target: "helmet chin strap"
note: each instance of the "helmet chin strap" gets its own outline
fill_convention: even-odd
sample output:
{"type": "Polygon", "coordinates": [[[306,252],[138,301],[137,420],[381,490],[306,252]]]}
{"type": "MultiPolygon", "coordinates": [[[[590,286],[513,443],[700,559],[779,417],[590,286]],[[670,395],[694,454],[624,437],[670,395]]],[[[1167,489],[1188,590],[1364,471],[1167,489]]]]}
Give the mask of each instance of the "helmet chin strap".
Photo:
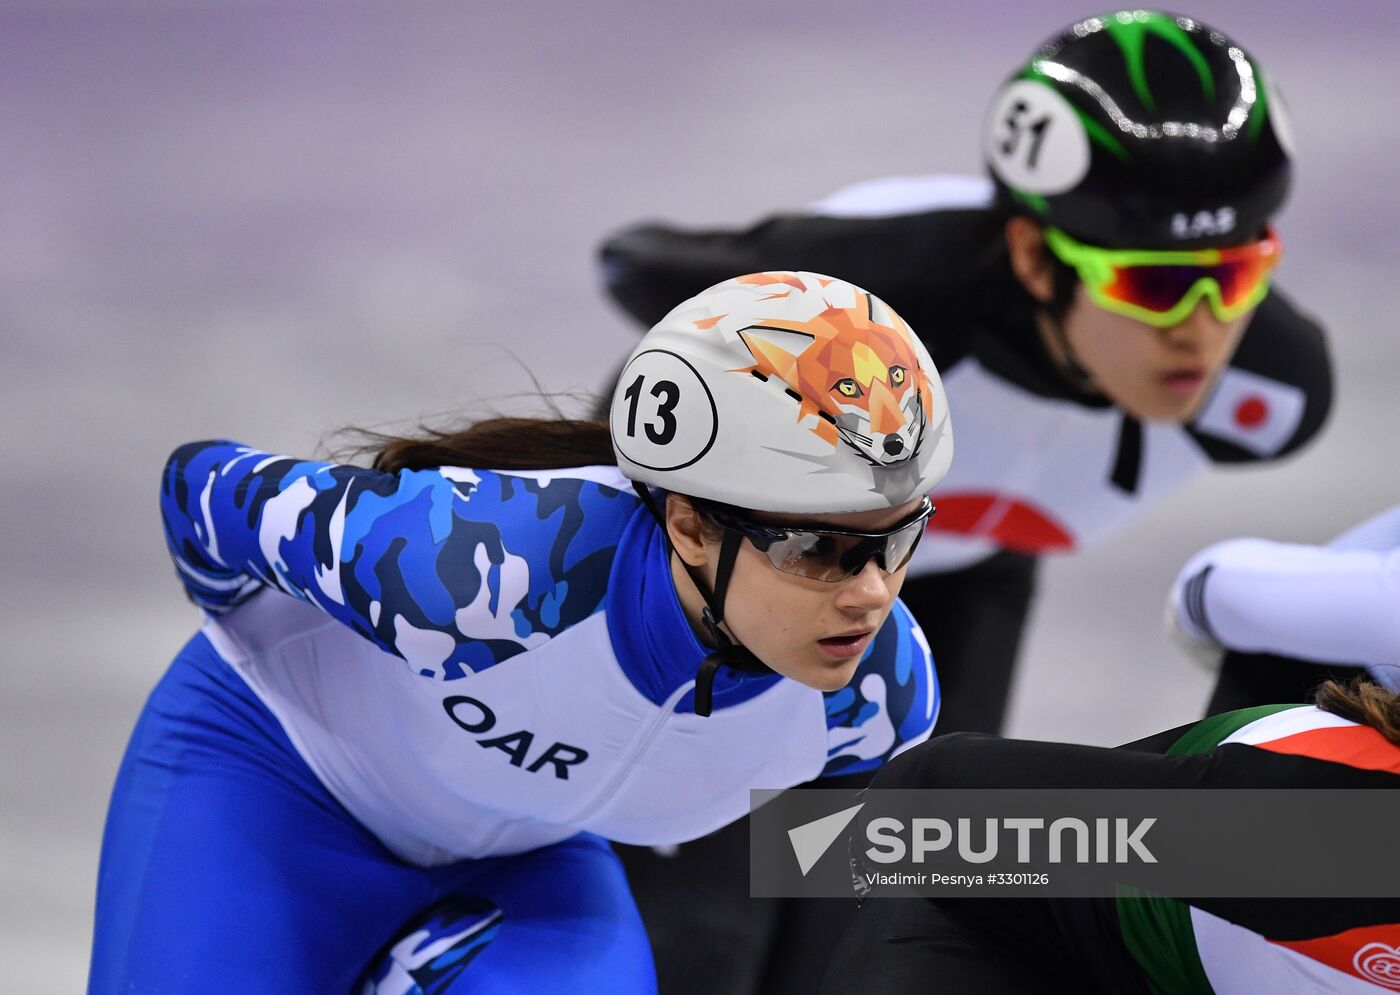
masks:
{"type": "Polygon", "coordinates": [[[696,714],[703,717],[712,714],[714,678],[722,665],[741,672],[757,674],[772,673],[771,669],[746,648],[732,639],[722,628],[724,604],[728,586],[743,537],[726,529],[723,535],[713,592],[701,572],[689,564],[675,550],[666,527],[664,515],[647,487],[634,482],[633,486],[660,526],[669,554],[677,558],[707,605],[702,612],[702,621],[715,649],[703,659],[697,671],[694,693],[696,714]]]}
{"type": "Polygon", "coordinates": [[[1072,385],[1080,389],[1090,390],[1096,393],[1101,392],[1091,375],[1080,362],[1068,339],[1063,320],[1042,310],[1042,314],[1051,331],[1051,335],[1060,353],[1058,365],[1072,385]]]}

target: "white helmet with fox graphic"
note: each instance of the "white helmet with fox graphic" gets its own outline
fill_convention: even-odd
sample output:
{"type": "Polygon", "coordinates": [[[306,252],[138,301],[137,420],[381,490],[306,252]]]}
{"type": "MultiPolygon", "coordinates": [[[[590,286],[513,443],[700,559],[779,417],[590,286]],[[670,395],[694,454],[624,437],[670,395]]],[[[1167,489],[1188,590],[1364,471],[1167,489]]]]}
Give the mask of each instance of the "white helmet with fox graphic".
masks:
{"type": "Polygon", "coordinates": [[[944,390],[927,350],[903,320],[877,297],[840,279],[804,272],[770,272],[741,276],[716,285],[676,307],[644,337],[626,364],[614,394],[609,421],[619,467],[634,481],[751,510],[792,513],[833,514],[891,508],[923,496],[944,477],[952,458],[952,431],[944,390]]]}

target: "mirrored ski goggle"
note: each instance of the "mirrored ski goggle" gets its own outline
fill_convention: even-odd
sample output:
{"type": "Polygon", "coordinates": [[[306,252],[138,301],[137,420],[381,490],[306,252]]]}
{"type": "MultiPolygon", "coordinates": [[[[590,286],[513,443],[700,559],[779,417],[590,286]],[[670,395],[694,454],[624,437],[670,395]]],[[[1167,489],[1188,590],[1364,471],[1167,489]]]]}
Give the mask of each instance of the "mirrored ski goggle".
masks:
{"type": "Polygon", "coordinates": [[[1220,322],[1232,321],[1259,304],[1267,294],[1270,275],[1280,260],[1282,248],[1277,234],[1270,228],[1259,241],[1238,246],[1192,250],[1129,250],[1107,249],[1080,243],[1059,229],[1046,228],[1045,243],[1061,261],[1075,269],[1093,301],[1104,309],[1131,317],[1157,327],[1169,327],[1183,322],[1203,297],[1220,322]]]}
{"type": "Polygon", "coordinates": [[[926,496],[913,513],[889,529],[879,532],[864,532],[835,528],[824,523],[798,523],[780,526],[752,520],[734,509],[710,502],[695,501],[702,513],[720,527],[747,538],[779,571],[816,580],[834,583],[859,573],[873,557],[886,573],[901,569],[912,555],[934,510],[931,502],[926,496]]]}

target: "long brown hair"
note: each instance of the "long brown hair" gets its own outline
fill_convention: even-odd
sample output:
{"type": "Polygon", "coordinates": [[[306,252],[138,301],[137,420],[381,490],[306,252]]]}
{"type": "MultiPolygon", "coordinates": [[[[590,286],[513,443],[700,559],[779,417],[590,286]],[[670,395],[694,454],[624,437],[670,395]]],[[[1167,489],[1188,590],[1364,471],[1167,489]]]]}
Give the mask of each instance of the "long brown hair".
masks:
{"type": "Polygon", "coordinates": [[[375,469],[391,472],[453,466],[487,469],[518,470],[544,470],[593,465],[616,465],[607,422],[577,419],[500,416],[483,420],[462,428],[443,430],[421,425],[418,435],[397,436],[363,429],[351,429],[346,433],[358,440],[352,452],[370,458],[375,469]]]}
{"type": "Polygon", "coordinates": [[[1329,679],[1315,691],[1315,704],[1321,709],[1375,729],[1391,743],[1400,745],[1400,694],[1388,690],[1380,684],[1357,677],[1345,685],[1329,679]]]}

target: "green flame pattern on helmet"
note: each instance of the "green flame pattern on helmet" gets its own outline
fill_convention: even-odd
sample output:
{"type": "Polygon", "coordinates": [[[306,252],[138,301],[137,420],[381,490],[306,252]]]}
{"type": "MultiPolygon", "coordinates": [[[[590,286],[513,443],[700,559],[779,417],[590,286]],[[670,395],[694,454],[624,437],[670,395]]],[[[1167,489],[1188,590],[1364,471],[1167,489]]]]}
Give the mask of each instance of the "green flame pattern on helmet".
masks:
{"type": "Polygon", "coordinates": [[[1039,48],[1016,72],[993,100],[984,147],[988,164],[1003,200],[1090,243],[1126,247],[1170,247],[1190,242],[1244,240],[1256,235],[1285,201],[1291,172],[1286,123],[1261,69],[1240,46],[1219,31],[1189,17],[1137,9],[1116,11],[1079,21],[1039,48]],[[1237,218],[1228,231],[1181,223],[1181,215],[1237,218]]]}
{"type": "Polygon", "coordinates": [[[1152,34],[1171,44],[1191,62],[1199,76],[1206,101],[1211,103],[1215,98],[1215,83],[1213,73],[1206,59],[1195,45],[1190,35],[1181,28],[1173,17],[1157,12],[1146,12],[1146,16],[1125,21],[1116,17],[1106,18],[1105,30],[1122,51],[1135,91],[1144,105],[1153,111],[1157,109],[1146,78],[1144,63],[1144,49],[1147,35],[1152,34]]]}

